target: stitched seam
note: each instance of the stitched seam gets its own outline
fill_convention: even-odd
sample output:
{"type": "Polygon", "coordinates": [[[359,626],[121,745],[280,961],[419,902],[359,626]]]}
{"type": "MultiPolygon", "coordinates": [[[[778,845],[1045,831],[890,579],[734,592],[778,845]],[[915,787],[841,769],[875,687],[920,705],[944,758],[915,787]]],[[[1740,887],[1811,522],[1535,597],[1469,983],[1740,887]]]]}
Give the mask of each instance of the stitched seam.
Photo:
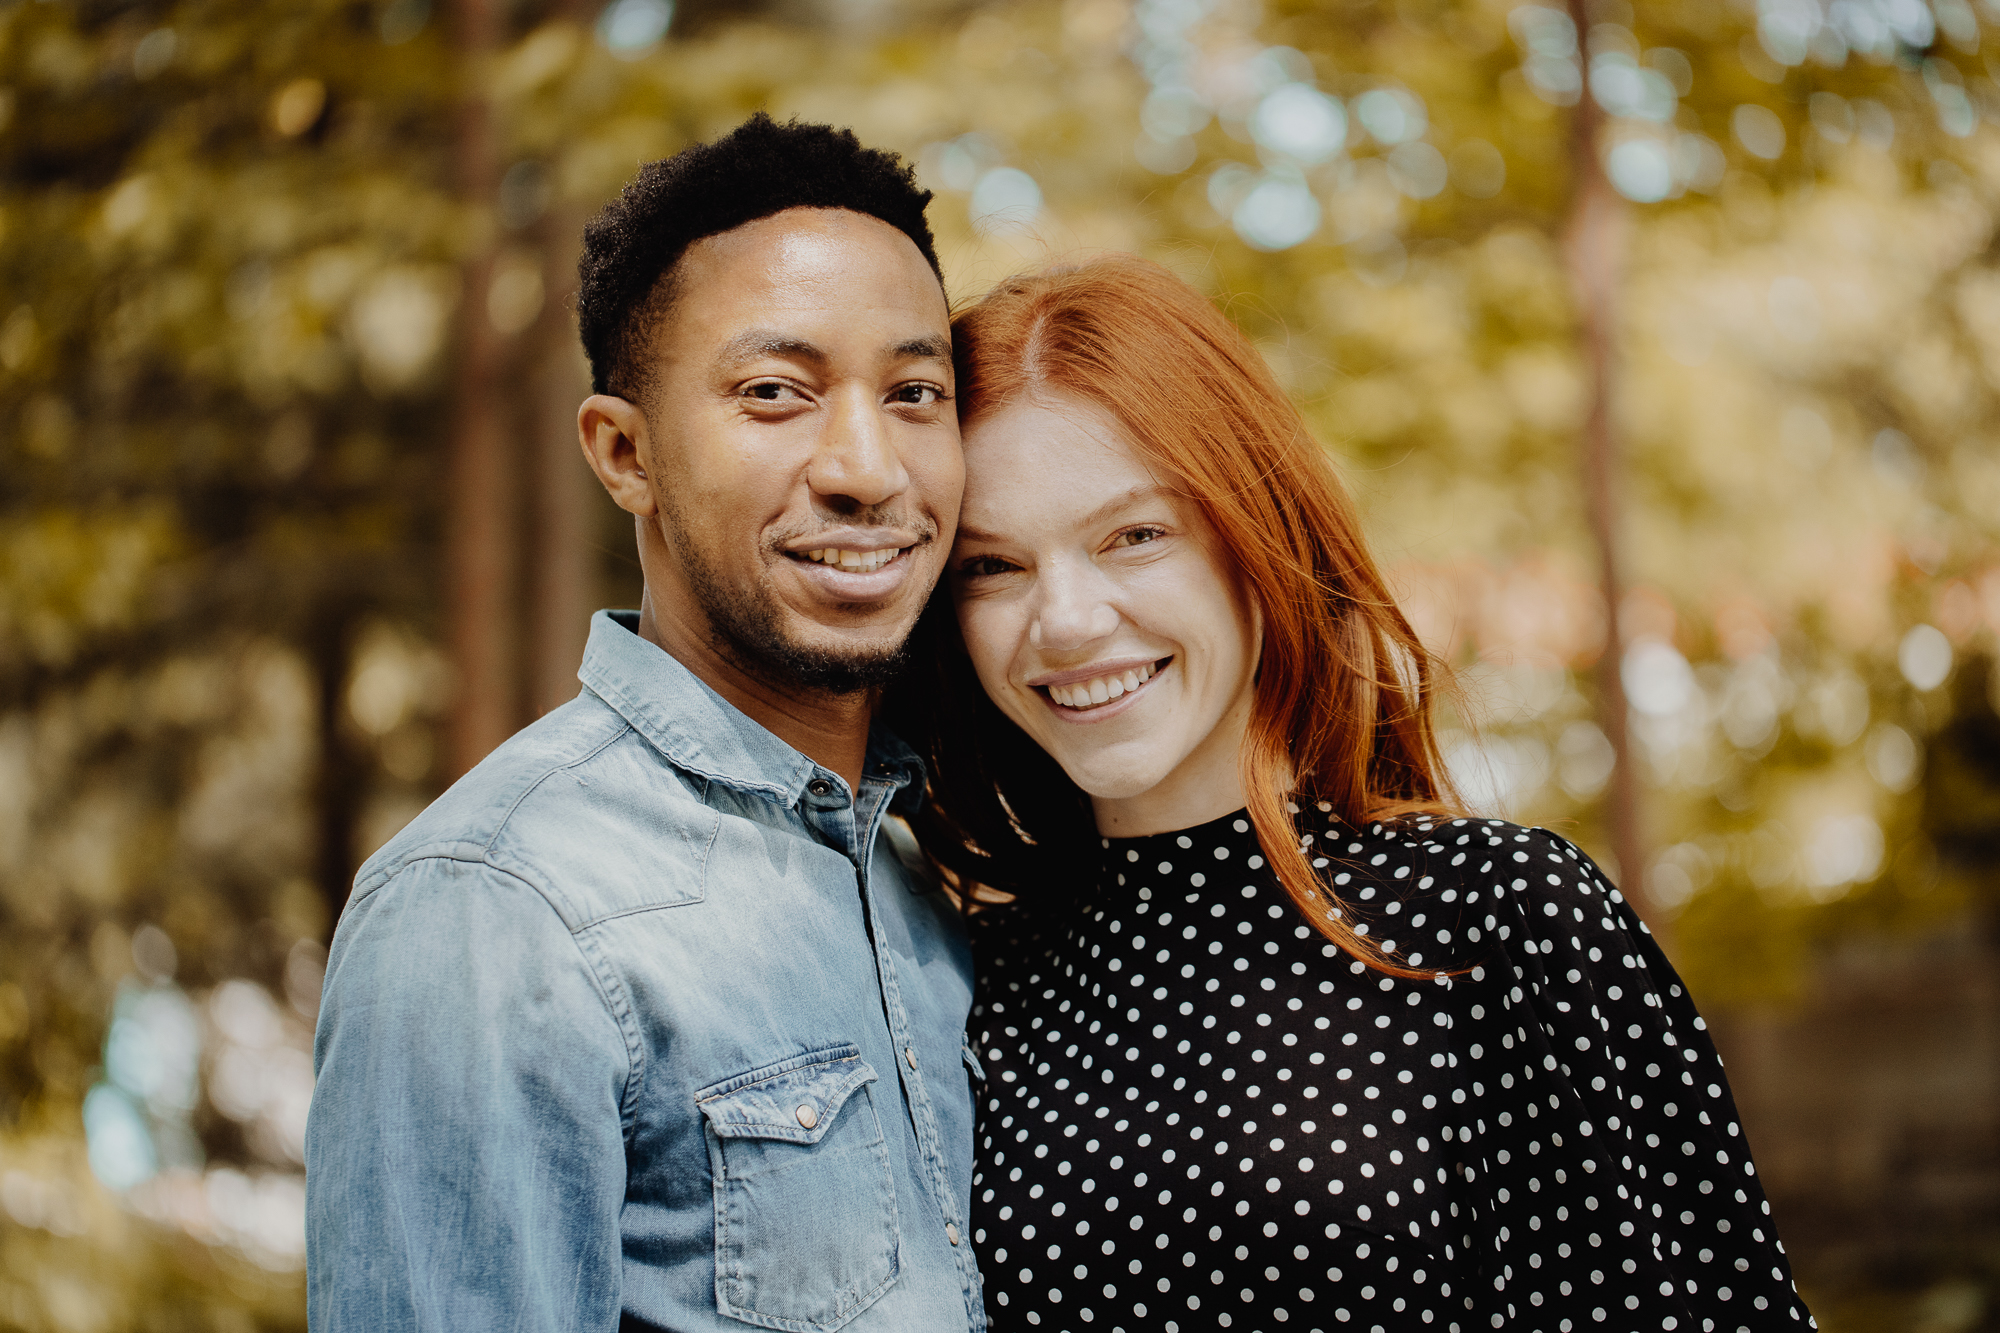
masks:
{"type": "Polygon", "coordinates": [[[414,856],[369,892],[375,892],[391,883],[407,869],[427,860],[450,860],[475,865],[515,880],[541,899],[577,950],[585,972],[626,1045],[628,1057],[628,1072],[625,1091],[621,1099],[621,1126],[628,1132],[636,1125],[636,1092],[639,1074],[643,1067],[642,1048],[630,1006],[622,987],[602,976],[598,964],[586,949],[580,932],[570,932],[563,923],[561,913],[538,884],[524,876],[481,857],[447,855],[441,853],[414,856]]]}
{"type": "Polygon", "coordinates": [[[593,749],[571,761],[552,767],[523,789],[495,826],[492,833],[483,845],[486,852],[490,853],[494,844],[502,835],[521,804],[550,778],[594,759],[607,748],[635,730],[621,713],[622,729],[614,733],[593,749]]]}
{"type": "MultiPolygon", "coordinates": [[[[852,1061],[865,1067],[855,1043],[843,1043],[838,1046],[817,1051],[801,1052],[805,1056],[815,1056],[827,1054],[831,1050],[854,1049],[854,1054],[838,1056],[823,1060],[808,1060],[800,1064],[781,1069],[745,1084],[732,1088],[727,1092],[715,1092],[695,1098],[697,1105],[702,1105],[807,1069],[829,1066],[847,1061],[852,1061]]],[[[873,1076],[872,1067],[869,1072],[873,1076]]]]}
{"type": "MultiPolygon", "coordinates": [[[[715,1130],[718,1138],[760,1138],[781,1137],[801,1132],[801,1128],[793,1121],[741,1120],[728,1120],[718,1121],[707,1117],[704,1109],[704,1118],[715,1130]],[[776,1131],[775,1135],[771,1133],[722,1134],[722,1128],[747,1131],[776,1131]]],[[[857,1092],[875,1079],[871,1070],[865,1078],[850,1077],[851,1083],[842,1092],[837,1101],[829,1098],[825,1122],[829,1127],[857,1092]]],[[[719,1102],[727,1103],[728,1098],[712,1098],[699,1105],[705,1108],[719,1102]]],[[[825,1096],[816,1092],[811,1095],[825,1096]]]]}
{"type": "Polygon", "coordinates": [[[394,866],[384,871],[365,888],[358,888],[350,900],[350,905],[374,894],[392,882],[407,869],[421,862],[431,860],[452,860],[484,864],[484,854],[471,854],[480,844],[459,840],[440,840],[415,850],[394,866]]]}
{"type": "MultiPolygon", "coordinates": [[[[647,733],[638,731],[623,708],[601,690],[586,683],[585,687],[624,719],[627,729],[636,732],[678,768],[735,789],[765,794],[791,802],[798,798],[789,788],[760,780],[748,780],[699,765],[677,752],[677,748],[647,733]]],[[[798,785],[803,788],[803,778],[798,785]]]]}
{"type": "Polygon", "coordinates": [[[698,890],[705,899],[708,865],[715,841],[719,835],[722,820],[720,812],[716,811],[711,807],[703,805],[716,817],[708,836],[699,849],[701,870],[698,890]]]}
{"type": "Polygon", "coordinates": [[[579,924],[572,933],[581,935],[602,924],[636,915],[699,905],[704,901],[704,895],[670,902],[653,903],[614,911],[579,924]]]}
{"type": "Polygon", "coordinates": [[[570,936],[585,964],[586,970],[625,1042],[628,1060],[628,1070],[620,1105],[621,1128],[627,1136],[637,1130],[639,1091],[643,1084],[645,1065],[644,1046],[630,998],[622,984],[611,973],[610,963],[595,946],[597,942],[577,933],[570,936]]]}

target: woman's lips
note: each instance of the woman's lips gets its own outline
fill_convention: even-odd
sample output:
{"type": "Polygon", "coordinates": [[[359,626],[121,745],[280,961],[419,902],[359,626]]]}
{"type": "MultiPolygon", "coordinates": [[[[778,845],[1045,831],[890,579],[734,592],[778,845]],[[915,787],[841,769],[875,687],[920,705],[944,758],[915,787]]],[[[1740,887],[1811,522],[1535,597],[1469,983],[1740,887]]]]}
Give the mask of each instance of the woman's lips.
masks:
{"type": "Polygon", "coordinates": [[[1171,665],[1173,658],[1170,657],[1070,683],[1039,687],[1037,691],[1057,715],[1073,721],[1092,721],[1122,712],[1131,700],[1144,691],[1171,665]]]}

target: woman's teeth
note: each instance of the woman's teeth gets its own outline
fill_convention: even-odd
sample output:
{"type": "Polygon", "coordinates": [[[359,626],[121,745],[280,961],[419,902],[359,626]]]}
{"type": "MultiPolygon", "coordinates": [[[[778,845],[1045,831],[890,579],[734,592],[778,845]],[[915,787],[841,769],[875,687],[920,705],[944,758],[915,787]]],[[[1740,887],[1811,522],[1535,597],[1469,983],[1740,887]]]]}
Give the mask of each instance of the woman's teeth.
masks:
{"type": "Polygon", "coordinates": [[[1151,663],[1117,674],[1109,675],[1069,685],[1050,686],[1047,691],[1052,700],[1062,706],[1074,709],[1085,709],[1104,704],[1136,689],[1156,673],[1156,667],[1151,663]]]}
{"type": "Polygon", "coordinates": [[[824,548],[803,552],[803,558],[808,561],[822,563],[849,572],[872,573],[889,563],[900,554],[900,547],[868,551],[859,551],[837,548],[824,548]]]}

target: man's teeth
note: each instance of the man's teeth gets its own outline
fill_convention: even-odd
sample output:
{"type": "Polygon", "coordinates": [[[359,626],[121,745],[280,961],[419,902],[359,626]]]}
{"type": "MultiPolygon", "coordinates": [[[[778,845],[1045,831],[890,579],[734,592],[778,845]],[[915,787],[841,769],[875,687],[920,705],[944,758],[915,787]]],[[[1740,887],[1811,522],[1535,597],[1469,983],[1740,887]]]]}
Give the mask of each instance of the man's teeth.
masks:
{"type": "Polygon", "coordinates": [[[858,551],[839,548],[823,548],[803,552],[804,558],[809,561],[823,563],[849,572],[870,573],[880,569],[900,554],[900,547],[868,551],[858,551]]]}
{"type": "Polygon", "coordinates": [[[1089,708],[1106,703],[1136,689],[1155,674],[1155,666],[1149,663],[1119,674],[1109,675],[1069,685],[1049,686],[1048,692],[1053,701],[1062,706],[1077,709],[1089,708]]]}

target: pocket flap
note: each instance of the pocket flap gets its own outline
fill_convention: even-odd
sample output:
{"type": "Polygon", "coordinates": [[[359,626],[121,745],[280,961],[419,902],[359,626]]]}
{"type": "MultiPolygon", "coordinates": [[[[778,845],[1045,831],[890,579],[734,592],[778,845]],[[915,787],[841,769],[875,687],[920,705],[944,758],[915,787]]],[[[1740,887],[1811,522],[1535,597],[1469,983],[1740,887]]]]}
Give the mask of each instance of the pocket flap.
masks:
{"type": "Polygon", "coordinates": [[[974,1081],[982,1084],[986,1082],[987,1076],[980,1061],[968,1042],[962,1046],[962,1058],[974,1081]]]}
{"type": "Polygon", "coordinates": [[[877,1077],[852,1043],[803,1054],[711,1085],[696,1093],[697,1104],[718,1138],[774,1139],[804,1144],[816,1143],[828,1131],[851,1094],[877,1077]]]}

